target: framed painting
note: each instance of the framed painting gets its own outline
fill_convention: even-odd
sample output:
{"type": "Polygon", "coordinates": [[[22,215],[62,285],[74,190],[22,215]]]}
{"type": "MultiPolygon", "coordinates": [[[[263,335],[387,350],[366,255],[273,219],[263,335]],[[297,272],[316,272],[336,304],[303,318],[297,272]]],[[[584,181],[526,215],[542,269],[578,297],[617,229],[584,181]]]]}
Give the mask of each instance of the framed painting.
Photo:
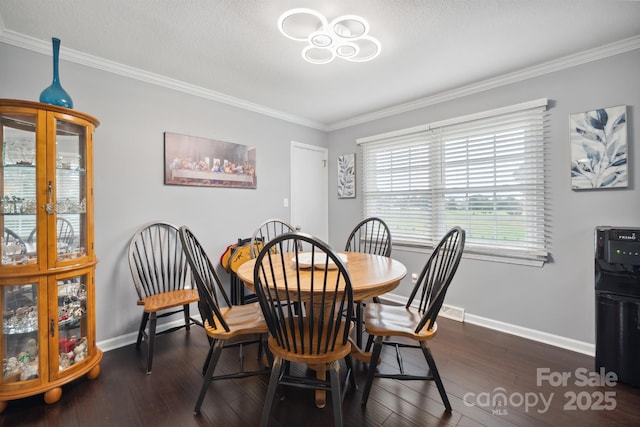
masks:
{"type": "Polygon", "coordinates": [[[338,156],[337,161],[338,176],[337,187],[338,198],[356,198],[355,173],[355,153],[351,153],[338,156]]]}
{"type": "Polygon", "coordinates": [[[599,109],[570,115],[571,165],[571,184],[573,190],[594,189],[619,188],[628,186],[627,116],[626,105],[599,109]]]}
{"type": "Polygon", "coordinates": [[[256,149],[253,147],[227,142],[197,137],[165,132],[164,136],[165,150],[165,185],[172,185],[220,187],[257,189],[256,163],[256,149]]]}

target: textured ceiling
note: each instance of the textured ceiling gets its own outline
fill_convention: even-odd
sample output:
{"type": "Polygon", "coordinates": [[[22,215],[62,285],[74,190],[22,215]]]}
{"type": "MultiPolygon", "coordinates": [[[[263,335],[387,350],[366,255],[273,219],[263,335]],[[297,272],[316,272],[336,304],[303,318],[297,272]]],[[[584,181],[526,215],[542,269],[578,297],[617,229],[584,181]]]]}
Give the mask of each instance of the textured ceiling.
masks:
{"type": "Polygon", "coordinates": [[[0,41],[25,36],[49,45],[52,36],[62,39],[63,48],[187,83],[228,97],[314,123],[325,128],[395,106],[426,98],[631,38],[640,36],[640,1],[590,0],[270,0],[1,0],[0,5],[0,41]],[[302,44],[285,38],[276,28],[278,16],[293,7],[308,7],[318,10],[330,19],[345,14],[359,14],[369,21],[372,35],[383,43],[380,57],[368,63],[355,63],[339,60],[323,65],[311,65],[301,59],[302,44]]]}

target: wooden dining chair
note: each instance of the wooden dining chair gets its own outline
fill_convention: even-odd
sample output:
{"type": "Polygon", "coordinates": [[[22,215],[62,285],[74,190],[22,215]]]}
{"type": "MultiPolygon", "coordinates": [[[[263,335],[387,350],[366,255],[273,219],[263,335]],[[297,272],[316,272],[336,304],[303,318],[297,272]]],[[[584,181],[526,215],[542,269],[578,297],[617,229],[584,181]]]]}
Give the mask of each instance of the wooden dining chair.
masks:
{"type": "Polygon", "coordinates": [[[392,248],[392,240],[390,231],[388,226],[382,219],[375,217],[370,217],[363,220],[356,225],[350,234],[346,242],[345,251],[368,253],[380,255],[388,257],[391,256],[392,248]]]}
{"type": "Polygon", "coordinates": [[[193,324],[202,325],[199,321],[190,316],[190,304],[198,301],[198,293],[196,289],[191,288],[191,276],[180,240],[177,227],[169,223],[161,221],[155,221],[147,224],[140,228],[133,236],[130,242],[128,252],[129,264],[134,284],[138,297],[137,304],[143,306],[143,312],[135,348],[139,350],[143,337],[147,342],[147,374],[151,374],[155,340],[156,336],[175,331],[184,328],[188,331],[193,324]],[[181,313],[183,313],[185,323],[156,333],[157,319],[181,313]]]}
{"type": "Polygon", "coordinates": [[[401,380],[434,380],[447,411],[451,413],[452,409],[434,359],[426,342],[435,337],[437,329],[436,319],[444,301],[445,295],[459,265],[465,242],[465,231],[459,227],[455,227],[448,231],[435,248],[421,272],[405,306],[394,306],[377,303],[366,304],[365,313],[365,328],[370,337],[367,346],[367,352],[373,342],[373,350],[368,369],[367,379],[362,399],[362,405],[366,406],[374,377],[389,378],[401,380]],[[420,348],[426,360],[430,373],[426,375],[414,375],[406,374],[402,365],[402,358],[399,352],[402,347],[420,348]],[[400,373],[388,374],[376,373],[376,366],[381,354],[383,345],[395,346],[400,373]],[[417,345],[384,340],[385,337],[402,337],[417,341],[417,345]]]}
{"type": "MultiPolygon", "coordinates": [[[[58,243],[63,243],[67,246],[71,246],[75,238],[75,234],[73,226],[68,220],[62,217],[58,216],[57,221],[56,234],[58,243]]],[[[27,240],[28,243],[36,243],[37,235],[37,228],[34,227],[29,236],[27,240]]]]}
{"type": "MultiPolygon", "coordinates": [[[[240,265],[247,260],[256,258],[263,245],[277,236],[284,233],[296,231],[294,227],[282,219],[272,218],[264,221],[256,227],[251,236],[248,245],[249,251],[239,252],[235,252],[232,257],[230,269],[235,273],[240,265]]],[[[236,299],[241,304],[257,301],[255,294],[247,293],[243,283],[240,282],[235,275],[232,275],[232,296],[237,295],[236,299]]]]}
{"type": "MultiPolygon", "coordinates": [[[[200,413],[201,406],[211,381],[220,379],[239,378],[268,373],[271,367],[260,370],[244,371],[243,351],[240,351],[240,369],[236,372],[214,376],[215,369],[223,349],[257,343],[266,347],[266,339],[268,331],[267,325],[262,315],[261,307],[257,302],[241,305],[232,305],[224,287],[207,254],[195,236],[186,226],[182,226],[179,231],[180,239],[198,291],[199,297],[198,305],[204,324],[204,328],[210,343],[210,347],[203,370],[204,380],[194,410],[195,415],[200,413]],[[233,339],[233,343],[228,342],[233,339]]],[[[270,366],[272,362],[271,355],[267,350],[266,354],[270,366]]],[[[261,350],[257,356],[261,358],[261,350]]]]}
{"type": "Polygon", "coordinates": [[[350,352],[352,347],[348,339],[353,305],[353,295],[350,276],[343,261],[329,246],[310,235],[295,232],[280,235],[266,243],[256,259],[254,270],[254,287],[270,332],[268,346],[275,359],[273,365],[260,425],[267,427],[277,386],[280,385],[327,391],[331,392],[335,426],[342,426],[342,389],[339,378],[340,361],[345,358],[347,370],[346,378],[350,380],[351,387],[355,388],[350,352]],[[291,363],[305,364],[316,371],[316,377],[294,375],[289,367],[291,363]],[[329,380],[325,379],[328,370],[329,380]],[[304,246],[304,252],[299,249],[304,246]]]}
{"type": "MultiPolygon", "coordinates": [[[[391,233],[386,223],[381,219],[377,217],[370,217],[363,220],[356,225],[348,237],[345,247],[345,251],[367,253],[389,257],[391,256],[392,248],[392,242],[391,233]]],[[[362,319],[364,303],[363,301],[355,301],[355,307],[356,343],[360,348],[362,345],[363,322],[362,319]]],[[[374,297],[373,302],[381,302],[378,297],[374,297]]]]}
{"type": "Polygon", "coordinates": [[[254,231],[251,238],[251,250],[250,254],[252,259],[256,258],[261,249],[261,245],[256,243],[261,241],[262,245],[270,241],[281,234],[297,231],[294,226],[281,219],[275,218],[264,220],[254,231]]]}

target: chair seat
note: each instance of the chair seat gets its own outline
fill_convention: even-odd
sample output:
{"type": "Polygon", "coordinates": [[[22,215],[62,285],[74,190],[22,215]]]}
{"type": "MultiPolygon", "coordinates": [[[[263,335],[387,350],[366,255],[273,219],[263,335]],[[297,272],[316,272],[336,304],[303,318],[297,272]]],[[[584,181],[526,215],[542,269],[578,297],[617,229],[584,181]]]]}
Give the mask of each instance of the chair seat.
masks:
{"type": "Polygon", "coordinates": [[[228,340],[241,335],[254,334],[264,334],[268,333],[268,328],[265,322],[259,303],[255,302],[249,304],[225,307],[219,308],[222,315],[230,330],[226,331],[219,322],[216,326],[211,326],[208,321],[205,321],[204,326],[207,335],[213,339],[228,340]]]}
{"type": "Polygon", "coordinates": [[[404,306],[394,306],[378,303],[367,303],[365,307],[365,327],[368,334],[376,336],[400,336],[420,341],[424,341],[432,338],[436,335],[437,329],[437,324],[434,324],[433,328],[429,330],[429,322],[418,334],[414,331],[424,315],[414,308],[407,308],[404,306]]]}
{"type": "MultiPolygon", "coordinates": [[[[290,350],[279,345],[276,339],[270,336],[268,342],[269,348],[274,356],[280,357],[294,363],[301,363],[309,365],[327,364],[345,358],[351,351],[351,344],[348,340],[344,345],[336,340],[334,349],[324,353],[324,348],[321,344],[320,354],[313,354],[318,352],[317,348],[318,342],[325,343],[327,338],[318,336],[318,329],[316,325],[311,344],[309,341],[309,330],[308,319],[305,318],[303,325],[303,333],[301,334],[297,319],[294,320],[295,326],[293,331],[289,330],[289,337],[287,341],[290,343],[291,349],[290,350]],[[310,345],[313,345],[313,349],[310,349],[310,345]]],[[[341,326],[336,336],[342,336],[345,326],[341,326]]],[[[322,328],[326,331],[328,327],[322,328]]],[[[348,326],[351,327],[351,321],[348,326]]]]}
{"type": "Polygon", "coordinates": [[[171,308],[199,301],[199,296],[196,289],[182,289],[180,290],[171,291],[149,296],[138,302],[138,305],[144,305],[144,311],[148,313],[152,313],[171,308]]]}

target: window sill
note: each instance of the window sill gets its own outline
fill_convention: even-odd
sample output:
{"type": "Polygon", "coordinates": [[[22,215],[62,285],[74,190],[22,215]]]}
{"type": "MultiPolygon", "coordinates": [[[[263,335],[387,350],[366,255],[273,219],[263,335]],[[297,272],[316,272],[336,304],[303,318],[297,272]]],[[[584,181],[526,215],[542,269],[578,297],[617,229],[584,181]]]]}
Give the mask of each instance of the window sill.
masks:
{"type": "MultiPolygon", "coordinates": [[[[474,253],[472,252],[463,252],[462,258],[469,259],[518,265],[540,268],[544,266],[545,262],[540,260],[534,260],[518,258],[514,258],[496,255],[474,253]]],[[[431,254],[431,248],[420,247],[400,244],[394,244],[393,249],[395,251],[427,254],[431,254]]]]}

